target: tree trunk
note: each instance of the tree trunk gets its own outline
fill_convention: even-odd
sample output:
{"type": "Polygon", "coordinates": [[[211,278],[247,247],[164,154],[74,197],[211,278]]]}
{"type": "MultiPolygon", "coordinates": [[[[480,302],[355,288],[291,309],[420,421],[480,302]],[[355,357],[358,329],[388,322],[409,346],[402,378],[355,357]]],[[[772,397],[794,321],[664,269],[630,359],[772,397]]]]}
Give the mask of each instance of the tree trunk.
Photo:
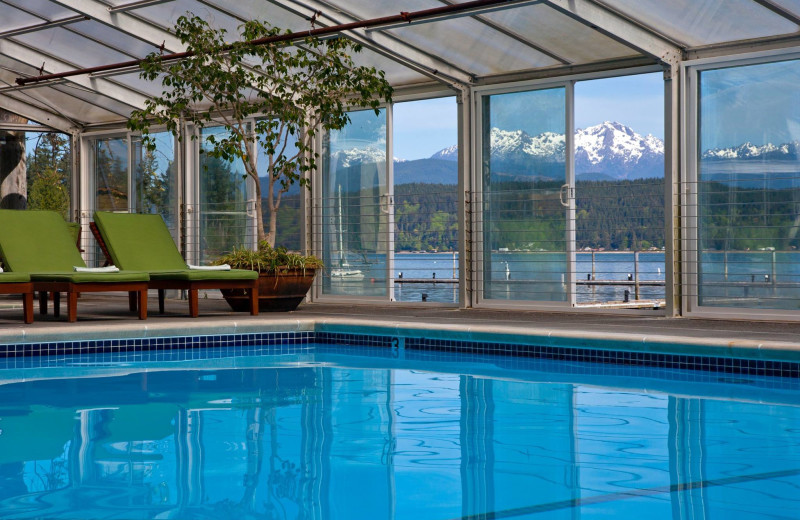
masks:
{"type": "Polygon", "coordinates": [[[268,239],[265,235],[263,219],[262,188],[257,169],[255,164],[247,158],[246,167],[249,174],[254,180],[255,192],[255,202],[254,200],[256,217],[256,232],[257,244],[263,240],[268,239]]]}
{"type": "MultiPolygon", "coordinates": [[[[0,131],[0,208],[7,209],[27,209],[27,174],[26,163],[25,132],[15,131],[0,131]]],[[[0,109],[0,123],[19,123],[26,124],[28,120],[15,114],[0,109]]]]}

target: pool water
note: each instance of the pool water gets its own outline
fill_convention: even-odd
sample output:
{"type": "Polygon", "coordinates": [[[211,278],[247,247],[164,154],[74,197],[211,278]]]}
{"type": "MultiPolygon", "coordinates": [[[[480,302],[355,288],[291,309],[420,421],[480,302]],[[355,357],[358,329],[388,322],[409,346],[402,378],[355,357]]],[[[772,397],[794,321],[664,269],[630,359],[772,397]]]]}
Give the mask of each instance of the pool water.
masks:
{"type": "Polygon", "coordinates": [[[409,519],[418,520],[566,518],[733,519],[800,518],[800,388],[797,381],[725,374],[439,353],[410,353],[393,360],[388,349],[320,346],[303,354],[199,360],[189,363],[124,363],[108,366],[88,358],[67,358],[61,367],[0,375],[0,518],[163,519],[409,519]]]}

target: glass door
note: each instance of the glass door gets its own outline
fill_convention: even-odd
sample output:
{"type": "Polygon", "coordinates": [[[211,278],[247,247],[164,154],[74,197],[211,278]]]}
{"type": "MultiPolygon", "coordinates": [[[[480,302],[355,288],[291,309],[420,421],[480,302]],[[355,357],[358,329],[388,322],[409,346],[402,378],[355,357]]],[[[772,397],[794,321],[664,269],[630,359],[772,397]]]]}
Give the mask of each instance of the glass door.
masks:
{"type": "Polygon", "coordinates": [[[128,212],[130,208],[129,199],[129,174],[128,141],[127,136],[99,138],[94,141],[94,154],[93,158],[94,172],[94,185],[95,189],[94,204],[95,209],[101,211],[128,212]]]}
{"type": "Polygon", "coordinates": [[[254,243],[254,220],[249,211],[247,175],[240,160],[228,161],[214,157],[208,153],[210,136],[218,140],[225,138],[225,130],[221,127],[207,127],[201,131],[199,162],[199,206],[196,212],[199,216],[199,243],[196,247],[198,263],[207,263],[230,251],[235,247],[251,247],[254,243]]]}
{"type": "Polygon", "coordinates": [[[392,208],[389,187],[389,170],[387,166],[387,111],[382,108],[377,116],[373,110],[358,111],[350,113],[351,123],[342,130],[329,132],[323,145],[322,217],[321,236],[322,256],[326,267],[322,277],[322,294],[386,298],[390,297],[387,275],[391,266],[390,223],[392,208]]]}
{"type": "Polygon", "coordinates": [[[568,116],[567,85],[554,88],[487,95],[482,96],[482,129],[479,137],[481,202],[479,224],[482,239],[478,243],[478,257],[482,263],[479,298],[485,301],[510,300],[534,302],[562,302],[568,306],[574,298],[572,268],[574,261],[574,183],[568,174],[571,154],[567,145],[567,129],[572,125],[568,116]]]}
{"type": "Polygon", "coordinates": [[[150,150],[144,146],[140,136],[132,136],[131,140],[132,154],[132,206],[131,210],[135,213],[156,213],[162,216],[174,239],[178,244],[180,230],[179,211],[179,186],[175,150],[175,139],[169,131],[152,134],[157,148],[150,150]]]}

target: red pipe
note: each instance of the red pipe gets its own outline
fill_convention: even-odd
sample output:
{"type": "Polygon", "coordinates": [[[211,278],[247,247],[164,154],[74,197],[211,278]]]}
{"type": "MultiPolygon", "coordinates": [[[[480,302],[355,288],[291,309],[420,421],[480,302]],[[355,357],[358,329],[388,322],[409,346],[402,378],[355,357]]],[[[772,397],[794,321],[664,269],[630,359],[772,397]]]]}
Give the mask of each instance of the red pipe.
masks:
{"type": "MultiPolygon", "coordinates": [[[[520,0],[473,0],[473,1],[411,12],[400,12],[400,14],[348,23],[301,32],[285,34],[252,40],[248,43],[255,45],[260,45],[328,35],[354,29],[375,27],[403,22],[409,23],[440,15],[465,11],[509,3],[513,3],[520,0]]],[[[21,86],[28,84],[85,74],[89,74],[132,67],[138,67],[145,59],[136,59],[127,61],[63,72],[15,79],[16,83],[21,86]]],[[[168,61],[177,60],[193,56],[195,52],[180,52],[161,56],[160,61],[168,61]]]]}

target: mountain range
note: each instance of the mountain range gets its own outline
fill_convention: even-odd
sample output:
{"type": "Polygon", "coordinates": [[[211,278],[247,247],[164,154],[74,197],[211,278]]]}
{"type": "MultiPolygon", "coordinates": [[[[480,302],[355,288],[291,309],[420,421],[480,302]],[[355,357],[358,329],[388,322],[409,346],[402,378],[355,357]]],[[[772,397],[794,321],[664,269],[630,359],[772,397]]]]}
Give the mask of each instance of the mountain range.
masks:
{"type": "MultiPolygon", "coordinates": [[[[664,142],[653,135],[641,135],[626,125],[616,122],[607,121],[575,132],[575,170],[577,180],[625,180],[662,177],[664,170],[664,142]]],[[[565,135],[547,132],[533,136],[521,130],[506,130],[495,127],[490,130],[490,159],[492,174],[497,180],[564,179],[565,135]]],[[[737,170],[748,167],[742,163],[752,163],[752,167],[763,171],[763,162],[781,163],[785,161],[797,161],[800,157],[800,140],[788,143],[757,145],[748,142],[734,147],[709,149],[700,156],[708,163],[717,164],[713,171],[725,169],[729,163],[737,170]]],[[[458,148],[454,145],[438,151],[428,158],[413,160],[394,159],[395,183],[430,183],[453,184],[457,183],[457,168],[458,148]]],[[[334,156],[340,168],[353,168],[364,162],[383,161],[384,148],[372,147],[338,151],[334,156]]]]}
{"type": "MultiPolygon", "coordinates": [[[[578,129],[575,135],[576,151],[575,156],[576,176],[582,180],[601,180],[651,178],[663,176],[663,141],[651,135],[643,136],[635,132],[631,128],[616,122],[605,122],[585,129],[578,129]]],[[[563,178],[563,166],[565,147],[565,135],[548,132],[533,136],[521,130],[511,131],[493,127],[490,133],[491,163],[493,174],[500,179],[511,180],[538,178],[563,178]]],[[[395,184],[412,182],[454,184],[457,180],[458,147],[454,145],[443,149],[424,159],[408,160],[395,159],[395,184]]],[[[375,162],[383,159],[383,148],[366,147],[337,151],[333,157],[340,169],[347,169],[364,162],[375,162]]]]}
{"type": "MultiPolygon", "coordinates": [[[[651,135],[642,136],[623,124],[608,121],[597,125],[575,131],[575,172],[579,179],[594,180],[630,179],[659,177],[663,175],[664,144],[662,140],[651,135]]],[[[552,177],[563,176],[563,165],[565,150],[565,139],[563,134],[547,133],[532,136],[522,130],[510,131],[492,127],[490,140],[492,171],[502,175],[517,177],[524,176],[552,177]]],[[[457,147],[453,146],[436,152],[430,159],[457,160],[457,147]]]]}

